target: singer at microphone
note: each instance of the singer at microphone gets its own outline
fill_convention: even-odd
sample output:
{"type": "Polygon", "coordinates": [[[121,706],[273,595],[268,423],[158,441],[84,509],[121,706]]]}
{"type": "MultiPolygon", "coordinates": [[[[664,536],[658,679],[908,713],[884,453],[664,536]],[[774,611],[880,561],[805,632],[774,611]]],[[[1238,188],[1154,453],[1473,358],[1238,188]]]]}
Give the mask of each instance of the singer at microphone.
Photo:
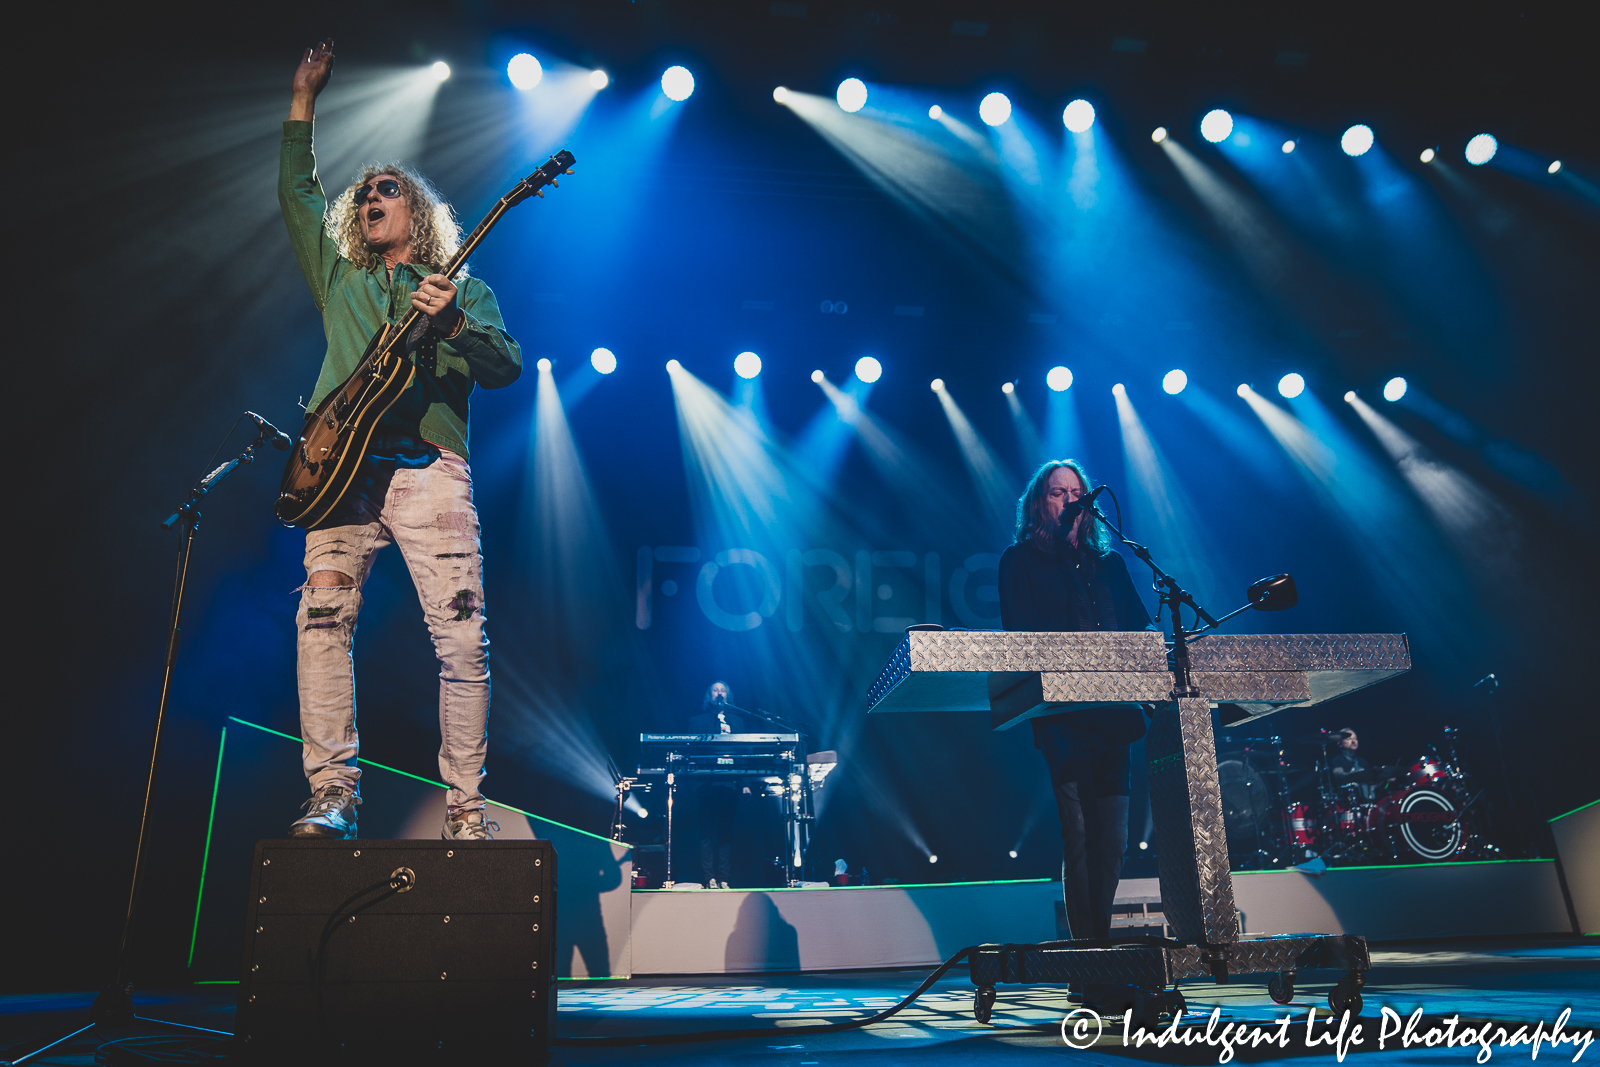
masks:
{"type": "MultiPolygon", "coordinates": [[[[1041,465],[1018,502],[1015,540],[998,563],[1002,628],[1012,631],[1120,631],[1153,629],[1148,611],[1135,588],[1123,557],[1110,547],[1108,532],[1093,512],[1094,493],[1081,463],[1066,459],[1041,465]]],[[[1064,851],[1063,890],[1071,938],[1108,938],[1112,907],[1127,844],[1131,743],[1145,734],[1144,714],[1135,706],[1122,702],[1031,719],[1035,743],[1048,767],[1060,817],[1064,851]]],[[[1098,987],[1085,989],[1087,999],[1098,987]]]]}

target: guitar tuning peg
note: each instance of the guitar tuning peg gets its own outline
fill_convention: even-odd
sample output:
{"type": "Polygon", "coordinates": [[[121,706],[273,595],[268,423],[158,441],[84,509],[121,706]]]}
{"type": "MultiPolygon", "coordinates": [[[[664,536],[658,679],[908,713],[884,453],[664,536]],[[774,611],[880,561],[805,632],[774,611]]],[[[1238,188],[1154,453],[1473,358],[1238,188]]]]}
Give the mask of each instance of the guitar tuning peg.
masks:
{"type": "Polygon", "coordinates": [[[565,173],[570,175],[574,173],[574,168],[567,168],[565,173]]]}
{"type": "Polygon", "coordinates": [[[555,179],[551,179],[550,185],[554,187],[559,187],[559,182],[555,179]]]}
{"type": "Polygon", "coordinates": [[[541,198],[544,198],[544,193],[542,189],[535,191],[535,195],[541,198]]]}

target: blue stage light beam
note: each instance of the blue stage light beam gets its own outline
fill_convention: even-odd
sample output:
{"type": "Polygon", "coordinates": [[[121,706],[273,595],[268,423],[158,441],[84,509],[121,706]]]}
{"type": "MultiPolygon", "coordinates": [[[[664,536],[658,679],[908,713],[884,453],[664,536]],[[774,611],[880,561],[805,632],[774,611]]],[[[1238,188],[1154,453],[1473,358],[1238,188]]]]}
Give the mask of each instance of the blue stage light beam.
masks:
{"type": "Polygon", "coordinates": [[[947,388],[934,390],[959,446],[963,460],[985,514],[985,519],[995,543],[1005,544],[1013,529],[1015,501],[1020,480],[1013,474],[1003,468],[989,445],[973,426],[947,388]]]}
{"type": "Polygon", "coordinates": [[[1449,663],[1451,669],[1467,670],[1486,637],[1477,621],[1482,618],[1469,575],[1455,562],[1424,511],[1411,501],[1392,470],[1383,467],[1343,431],[1311,393],[1294,402],[1310,425],[1262,397],[1247,385],[1238,391],[1290,458],[1324,510],[1338,519],[1346,539],[1360,550],[1356,553],[1398,624],[1427,644],[1429,654],[1449,663]]]}
{"type": "Polygon", "coordinates": [[[1499,502],[1496,495],[1432,453],[1352,392],[1345,398],[1385,450],[1398,471],[1463,557],[1481,574],[1494,575],[1496,583],[1506,587],[1523,588],[1519,550],[1526,535],[1519,520],[1499,502]]]}
{"type": "Polygon", "coordinates": [[[1019,450],[1026,470],[1032,470],[1050,458],[1051,452],[1047,449],[1039,430],[1022,403],[1016,388],[1003,389],[1016,435],[1019,450]]]}
{"type": "Polygon", "coordinates": [[[1124,387],[1113,390],[1126,465],[1133,491],[1125,528],[1153,520],[1153,530],[1147,526],[1144,535],[1130,534],[1151,547],[1168,571],[1178,576],[1203,605],[1216,605],[1218,596],[1242,584],[1220,570],[1217,555],[1203,534],[1206,525],[1146,428],[1124,387]]]}

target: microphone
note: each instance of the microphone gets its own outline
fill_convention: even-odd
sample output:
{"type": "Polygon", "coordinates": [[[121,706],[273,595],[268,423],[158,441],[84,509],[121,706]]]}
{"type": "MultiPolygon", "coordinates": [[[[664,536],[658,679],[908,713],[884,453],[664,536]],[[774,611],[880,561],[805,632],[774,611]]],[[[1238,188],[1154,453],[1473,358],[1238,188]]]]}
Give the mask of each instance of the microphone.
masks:
{"type": "Polygon", "coordinates": [[[1079,514],[1093,509],[1096,498],[1107,489],[1108,485],[1102,484],[1078,499],[1064,504],[1060,519],[1060,525],[1063,530],[1068,529],[1079,514]]]}
{"type": "Polygon", "coordinates": [[[255,422],[263,439],[271,443],[274,448],[279,451],[286,451],[290,449],[293,443],[291,438],[276,427],[270,421],[255,413],[247,410],[244,414],[255,422]]]}

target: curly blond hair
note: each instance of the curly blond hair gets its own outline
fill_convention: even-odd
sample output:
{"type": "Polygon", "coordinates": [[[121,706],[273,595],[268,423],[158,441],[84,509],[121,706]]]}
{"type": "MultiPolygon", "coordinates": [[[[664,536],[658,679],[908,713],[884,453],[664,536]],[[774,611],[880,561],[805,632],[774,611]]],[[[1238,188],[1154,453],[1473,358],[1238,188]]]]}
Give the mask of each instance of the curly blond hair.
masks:
{"type": "MultiPolygon", "coordinates": [[[[461,228],[453,209],[428,179],[402,162],[391,162],[367,164],[355,179],[328,206],[324,223],[341,256],[360,269],[367,270],[380,256],[368,248],[362,236],[355,191],[379,174],[391,174],[400,179],[402,194],[411,210],[409,238],[414,261],[441,269],[461,246],[461,228]]],[[[468,273],[464,264],[457,277],[468,273]]]]}

